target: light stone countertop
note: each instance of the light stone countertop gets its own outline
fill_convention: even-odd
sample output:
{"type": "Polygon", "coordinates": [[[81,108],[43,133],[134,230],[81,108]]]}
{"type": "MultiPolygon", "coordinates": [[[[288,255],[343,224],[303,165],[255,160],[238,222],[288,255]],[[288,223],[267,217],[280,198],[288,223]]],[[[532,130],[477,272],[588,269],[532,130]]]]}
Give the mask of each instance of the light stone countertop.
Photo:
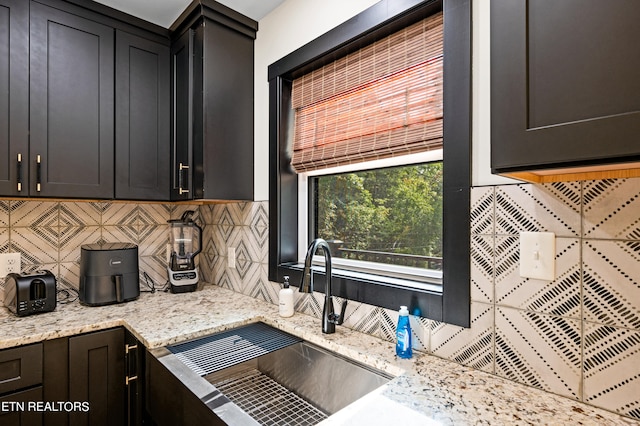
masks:
{"type": "Polygon", "coordinates": [[[640,425],[639,422],[572,400],[519,384],[436,357],[416,352],[411,360],[396,359],[394,344],[339,326],[334,334],[322,335],[320,319],[297,313],[292,318],[279,318],[277,306],[215,286],[207,286],[193,293],[173,294],[161,292],[143,293],[137,301],[102,307],[85,307],[76,302],[64,305],[58,304],[56,311],[20,318],[13,315],[5,307],[0,308],[0,349],[124,325],[149,349],[160,347],[259,321],[263,322],[323,347],[396,376],[392,381],[325,420],[322,425],[357,424],[380,425],[406,424],[433,425],[474,425],[478,424],[505,425],[527,424],[546,425],[640,425]]]}

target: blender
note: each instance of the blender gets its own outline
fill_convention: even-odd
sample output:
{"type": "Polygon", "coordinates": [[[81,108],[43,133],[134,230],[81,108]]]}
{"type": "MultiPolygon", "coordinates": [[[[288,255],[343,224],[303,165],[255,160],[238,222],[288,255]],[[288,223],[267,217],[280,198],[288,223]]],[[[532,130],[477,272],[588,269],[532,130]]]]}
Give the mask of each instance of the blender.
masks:
{"type": "Polygon", "coordinates": [[[191,292],[196,290],[199,277],[197,268],[195,264],[195,256],[199,254],[201,250],[202,230],[191,218],[195,211],[190,210],[184,212],[180,219],[169,220],[170,230],[170,248],[171,252],[170,257],[169,264],[167,268],[169,277],[170,289],[172,293],[178,293],[191,292]]]}

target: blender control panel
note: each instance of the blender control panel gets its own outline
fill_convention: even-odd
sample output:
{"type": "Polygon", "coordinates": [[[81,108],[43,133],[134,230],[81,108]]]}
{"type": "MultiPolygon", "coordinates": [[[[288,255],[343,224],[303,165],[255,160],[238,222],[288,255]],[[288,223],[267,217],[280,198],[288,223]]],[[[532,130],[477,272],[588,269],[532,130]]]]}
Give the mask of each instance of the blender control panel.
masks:
{"type": "Polygon", "coordinates": [[[178,281],[187,279],[190,280],[195,279],[197,276],[196,272],[192,271],[187,271],[189,272],[183,272],[173,273],[172,276],[173,280],[178,281]]]}

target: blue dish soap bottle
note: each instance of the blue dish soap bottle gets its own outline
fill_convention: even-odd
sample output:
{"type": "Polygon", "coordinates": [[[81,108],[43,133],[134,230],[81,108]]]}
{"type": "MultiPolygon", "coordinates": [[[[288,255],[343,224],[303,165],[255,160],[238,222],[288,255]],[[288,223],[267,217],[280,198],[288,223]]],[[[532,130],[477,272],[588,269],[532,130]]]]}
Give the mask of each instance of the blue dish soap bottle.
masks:
{"type": "Polygon", "coordinates": [[[408,359],[412,357],[412,347],[411,330],[407,306],[401,306],[399,312],[399,316],[396,334],[397,338],[396,353],[399,358],[408,359]]]}

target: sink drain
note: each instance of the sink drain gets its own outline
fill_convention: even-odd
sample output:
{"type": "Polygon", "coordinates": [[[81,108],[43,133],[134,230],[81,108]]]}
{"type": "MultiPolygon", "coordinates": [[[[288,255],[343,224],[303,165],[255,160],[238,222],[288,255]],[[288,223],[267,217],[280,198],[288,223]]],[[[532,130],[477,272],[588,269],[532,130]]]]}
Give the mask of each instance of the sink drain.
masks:
{"type": "Polygon", "coordinates": [[[254,369],[249,369],[241,373],[212,384],[227,397],[262,425],[289,425],[293,426],[314,425],[327,418],[326,414],[269,377],[254,369]]]}

